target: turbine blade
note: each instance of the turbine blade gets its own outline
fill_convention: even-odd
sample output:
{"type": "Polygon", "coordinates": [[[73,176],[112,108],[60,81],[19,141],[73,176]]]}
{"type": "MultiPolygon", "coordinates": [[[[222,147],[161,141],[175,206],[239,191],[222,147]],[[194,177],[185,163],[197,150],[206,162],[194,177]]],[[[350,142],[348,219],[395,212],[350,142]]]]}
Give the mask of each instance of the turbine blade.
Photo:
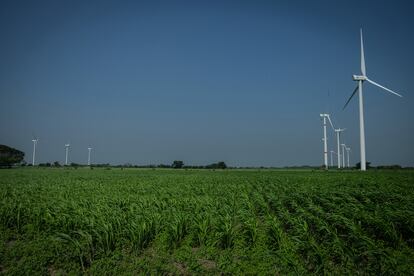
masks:
{"type": "Polygon", "coordinates": [[[329,115],[328,114],[328,119],[331,126],[333,130],[335,129],[333,125],[329,115]]]}
{"type": "Polygon", "coordinates": [[[345,109],[351,100],[358,90],[359,86],[357,86],[354,90],[352,94],[349,98],[345,105],[344,104],[343,111],[345,109]]]}
{"type": "Polygon", "coordinates": [[[366,76],[366,71],[365,60],[364,53],[363,40],[362,29],[360,29],[361,46],[361,72],[363,76],[366,76]]]}
{"type": "Polygon", "coordinates": [[[366,80],[372,84],[381,88],[397,96],[401,97],[403,96],[399,94],[379,84],[367,78],[366,80]]]}

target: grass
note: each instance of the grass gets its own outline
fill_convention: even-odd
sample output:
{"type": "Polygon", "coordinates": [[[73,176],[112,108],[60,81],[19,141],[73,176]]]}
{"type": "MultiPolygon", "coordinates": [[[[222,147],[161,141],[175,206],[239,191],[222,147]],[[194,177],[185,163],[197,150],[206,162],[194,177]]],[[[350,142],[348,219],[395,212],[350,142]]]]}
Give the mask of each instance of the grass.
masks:
{"type": "Polygon", "coordinates": [[[12,275],[33,274],[147,274],[218,274],[222,273],[283,274],[412,274],[414,269],[414,171],[331,172],[313,171],[242,170],[214,171],[201,170],[81,169],[26,169],[0,170],[0,273],[12,275]]]}

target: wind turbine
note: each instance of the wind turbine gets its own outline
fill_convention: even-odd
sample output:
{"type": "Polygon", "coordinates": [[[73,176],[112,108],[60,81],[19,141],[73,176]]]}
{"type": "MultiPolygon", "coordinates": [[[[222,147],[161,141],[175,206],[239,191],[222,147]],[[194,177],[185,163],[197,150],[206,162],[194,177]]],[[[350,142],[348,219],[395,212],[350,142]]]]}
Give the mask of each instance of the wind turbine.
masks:
{"type": "Polygon", "coordinates": [[[68,163],[68,155],[70,144],[68,143],[69,144],[65,144],[65,153],[66,151],[65,164],[67,167],[68,163]]]}
{"type": "Polygon", "coordinates": [[[324,136],[322,140],[323,140],[324,144],[324,161],[325,169],[328,169],[328,154],[327,137],[326,123],[327,119],[328,119],[333,129],[334,129],[332,122],[331,122],[329,114],[320,114],[320,117],[323,118],[323,128],[324,136]]]}
{"type": "Polygon", "coordinates": [[[359,102],[359,108],[360,130],[360,154],[361,162],[360,160],[361,171],[366,171],[366,162],[365,139],[364,121],[363,98],[363,94],[362,90],[364,81],[367,81],[372,84],[378,87],[383,89],[388,92],[397,96],[402,97],[401,95],[373,81],[368,78],[366,74],[366,70],[364,53],[362,29],[360,29],[361,51],[361,75],[353,75],[353,80],[358,82],[357,86],[346,103],[343,109],[345,109],[348,104],[358,90],[359,102]]]}
{"type": "Polygon", "coordinates": [[[345,158],[345,152],[346,146],[345,144],[341,144],[342,148],[342,164],[344,168],[346,167],[345,158]]]}
{"type": "Polygon", "coordinates": [[[92,148],[90,147],[88,147],[88,166],[90,166],[90,157],[92,148]]]}
{"type": "Polygon", "coordinates": [[[32,138],[33,145],[33,149],[32,162],[32,166],[35,166],[35,162],[36,148],[37,143],[39,139],[37,138],[33,139],[32,138]]]}
{"type": "Polygon", "coordinates": [[[341,162],[340,158],[341,160],[340,145],[341,145],[340,142],[340,136],[341,132],[345,131],[345,129],[337,128],[339,129],[334,129],[335,133],[336,131],[337,139],[337,152],[338,164],[338,168],[341,168],[341,162]]]}
{"type": "Polygon", "coordinates": [[[349,169],[350,165],[350,159],[349,154],[350,156],[349,152],[351,151],[351,148],[349,147],[344,148],[346,149],[347,155],[347,164],[349,169]]]}
{"type": "Polygon", "coordinates": [[[332,154],[338,154],[334,151],[332,150],[331,149],[330,154],[331,160],[330,158],[331,163],[331,167],[333,167],[333,159],[332,154]]]}

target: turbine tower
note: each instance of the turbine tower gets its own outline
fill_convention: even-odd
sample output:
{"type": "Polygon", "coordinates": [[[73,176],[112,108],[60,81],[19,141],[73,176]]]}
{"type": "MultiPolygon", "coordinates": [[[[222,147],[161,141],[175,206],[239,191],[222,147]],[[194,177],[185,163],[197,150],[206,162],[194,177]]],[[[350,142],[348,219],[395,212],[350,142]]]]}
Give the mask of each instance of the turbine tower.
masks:
{"type": "Polygon", "coordinates": [[[323,118],[323,130],[324,136],[322,140],[323,140],[324,144],[324,163],[325,169],[328,169],[328,153],[327,138],[327,134],[326,125],[327,119],[328,119],[333,129],[334,129],[331,121],[330,118],[329,114],[320,114],[320,117],[323,118]]]}
{"type": "Polygon", "coordinates": [[[350,153],[349,153],[351,150],[351,148],[349,147],[344,148],[346,149],[347,155],[347,161],[348,169],[350,166],[350,153]]]}
{"type": "Polygon", "coordinates": [[[36,148],[37,143],[39,139],[37,138],[33,139],[32,138],[33,145],[33,149],[32,162],[32,166],[35,166],[35,162],[36,148]]]}
{"type": "Polygon", "coordinates": [[[341,132],[345,131],[345,129],[337,128],[339,129],[334,129],[335,133],[336,131],[337,139],[337,149],[338,169],[341,168],[341,159],[340,161],[341,158],[340,144],[341,146],[340,141],[340,136],[341,132]]]}
{"type": "Polygon", "coordinates": [[[90,147],[88,147],[88,166],[90,166],[90,160],[91,152],[92,148],[90,147]]]}
{"type": "Polygon", "coordinates": [[[366,171],[366,162],[365,139],[364,119],[363,100],[363,82],[366,81],[388,92],[397,96],[402,97],[401,95],[373,81],[368,78],[366,74],[366,70],[364,53],[363,40],[362,29],[360,30],[361,64],[361,75],[353,75],[353,80],[358,82],[357,86],[346,103],[343,109],[345,109],[348,104],[358,90],[359,104],[359,109],[360,131],[360,159],[361,171],[366,171]]]}
{"type": "Polygon", "coordinates": [[[65,157],[66,155],[65,160],[65,164],[67,167],[68,163],[68,155],[70,144],[68,143],[69,144],[65,144],[65,152],[66,154],[65,157]]]}
{"type": "Polygon", "coordinates": [[[345,152],[346,146],[345,144],[341,144],[342,148],[342,164],[344,168],[346,167],[345,158],[345,152]]]}
{"type": "Polygon", "coordinates": [[[336,152],[332,150],[330,152],[330,157],[331,167],[333,167],[333,159],[332,154],[336,154],[336,152]]]}

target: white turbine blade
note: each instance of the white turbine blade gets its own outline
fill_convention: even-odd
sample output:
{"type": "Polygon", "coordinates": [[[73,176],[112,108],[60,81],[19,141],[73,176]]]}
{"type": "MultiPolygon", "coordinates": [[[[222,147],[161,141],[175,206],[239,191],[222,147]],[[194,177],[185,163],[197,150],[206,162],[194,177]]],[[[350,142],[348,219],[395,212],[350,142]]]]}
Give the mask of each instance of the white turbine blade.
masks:
{"type": "Polygon", "coordinates": [[[397,96],[401,97],[403,96],[399,94],[379,84],[367,78],[366,80],[372,84],[381,88],[397,96]]]}
{"type": "Polygon", "coordinates": [[[364,53],[363,40],[362,29],[360,29],[361,45],[361,72],[363,76],[366,76],[366,71],[365,60],[364,53]]]}
{"type": "Polygon", "coordinates": [[[329,115],[327,116],[330,124],[333,130],[335,130],[334,126],[333,125],[329,115]]]}

